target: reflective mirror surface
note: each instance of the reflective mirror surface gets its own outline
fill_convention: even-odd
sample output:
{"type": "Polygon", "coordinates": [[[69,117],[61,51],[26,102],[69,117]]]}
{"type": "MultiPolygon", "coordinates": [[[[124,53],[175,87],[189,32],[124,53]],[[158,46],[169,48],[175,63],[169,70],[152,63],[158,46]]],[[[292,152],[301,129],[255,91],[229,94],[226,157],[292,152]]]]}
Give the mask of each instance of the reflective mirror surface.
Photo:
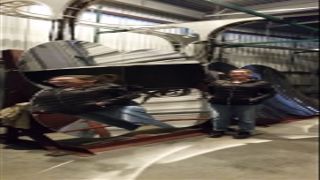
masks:
{"type": "MultiPolygon", "coordinates": [[[[94,43],[79,41],[54,41],[37,46],[29,50],[23,54],[20,60],[19,67],[27,78],[37,85],[45,89],[48,84],[48,80],[54,77],[65,75],[109,75],[117,79],[112,83],[128,86],[137,86],[142,87],[146,92],[160,90],[163,97],[167,91],[172,93],[175,89],[179,90],[194,87],[197,83],[203,79],[203,69],[199,62],[190,59],[184,54],[171,50],[165,50],[145,49],[128,52],[122,52],[94,43]]],[[[117,132],[126,132],[110,125],[98,123],[94,121],[84,117],[58,113],[35,113],[34,116],[40,123],[47,127],[56,131],[62,132],[83,137],[105,137],[110,135],[107,129],[117,129],[117,132]]],[[[144,122],[157,126],[166,126],[158,122],[152,120],[144,122]]]]}

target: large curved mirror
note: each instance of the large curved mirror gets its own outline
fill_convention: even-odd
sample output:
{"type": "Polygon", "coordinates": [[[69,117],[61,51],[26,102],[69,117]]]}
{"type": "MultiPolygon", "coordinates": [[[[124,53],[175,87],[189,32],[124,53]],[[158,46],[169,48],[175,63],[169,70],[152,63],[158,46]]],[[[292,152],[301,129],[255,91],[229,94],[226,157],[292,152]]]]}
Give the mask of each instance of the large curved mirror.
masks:
{"type": "MultiPolygon", "coordinates": [[[[319,44],[318,35],[315,34],[316,28],[315,23],[310,23],[309,27],[293,27],[288,24],[271,22],[264,20],[260,20],[226,27],[222,30],[211,33],[210,43],[215,49],[210,54],[214,62],[225,63],[237,67],[241,67],[251,69],[254,73],[255,78],[264,80],[272,83],[277,91],[277,95],[273,98],[265,102],[259,107],[258,116],[264,119],[286,119],[313,116],[319,114],[319,103],[318,99],[319,85],[318,69],[319,65],[319,61],[315,61],[319,55],[319,44]]],[[[293,18],[286,18],[287,22],[295,20],[293,18]]],[[[312,19],[317,17],[309,17],[312,19]]]]}
{"type": "Polygon", "coordinates": [[[309,16],[310,23],[300,27],[298,21],[302,22],[306,21],[307,17],[286,17],[284,22],[297,22],[289,24],[269,21],[265,20],[253,21],[248,23],[240,24],[234,26],[226,27],[222,31],[212,33],[210,39],[210,44],[215,47],[214,51],[209,53],[214,61],[217,61],[231,64],[238,67],[241,67],[254,64],[257,65],[264,65],[279,71],[284,74],[292,85],[306,95],[318,98],[319,85],[318,80],[318,73],[319,62],[314,59],[318,59],[319,53],[318,21],[316,16],[309,16]]]}
{"type": "Polygon", "coordinates": [[[81,41],[53,41],[32,48],[23,55],[20,62],[19,67],[29,79],[39,84],[43,84],[49,78],[59,75],[68,74],[79,75],[88,74],[92,75],[111,74],[115,74],[119,82],[132,85],[140,85],[146,88],[163,88],[186,87],[194,85],[202,75],[202,68],[198,61],[192,60],[184,54],[171,50],[163,50],[147,49],[125,52],[120,52],[110,48],[103,46],[99,44],[81,41]],[[188,72],[194,72],[192,75],[188,72]]]}
{"type": "MultiPolygon", "coordinates": [[[[160,127],[185,127],[199,123],[199,114],[203,112],[201,109],[202,105],[199,99],[201,95],[198,91],[192,90],[203,78],[204,72],[201,64],[197,61],[191,59],[184,54],[171,50],[166,50],[144,49],[125,52],[121,52],[95,43],[67,40],[69,41],[55,41],[39,45],[25,52],[22,56],[19,63],[19,68],[30,81],[35,85],[43,89],[54,88],[59,90],[59,87],[50,84],[49,80],[58,76],[81,75],[98,76],[102,75],[109,78],[112,83],[127,87],[133,88],[138,87],[141,97],[133,100],[135,103],[150,102],[142,105],[147,111],[147,116],[154,116],[154,120],[147,120],[142,123],[160,127]],[[176,114],[185,118],[189,116],[186,112],[194,113],[194,118],[186,123],[176,122],[171,118],[182,120],[176,114]]],[[[83,137],[104,137],[127,133],[129,129],[118,128],[123,125],[113,124],[106,124],[100,123],[85,116],[71,115],[67,113],[56,113],[38,112],[36,111],[33,116],[43,125],[53,130],[83,137]]],[[[139,113],[146,113],[138,108],[133,110],[139,113]]],[[[59,96],[60,100],[64,103],[64,99],[59,96]]],[[[76,103],[71,107],[77,107],[76,103]]]]}

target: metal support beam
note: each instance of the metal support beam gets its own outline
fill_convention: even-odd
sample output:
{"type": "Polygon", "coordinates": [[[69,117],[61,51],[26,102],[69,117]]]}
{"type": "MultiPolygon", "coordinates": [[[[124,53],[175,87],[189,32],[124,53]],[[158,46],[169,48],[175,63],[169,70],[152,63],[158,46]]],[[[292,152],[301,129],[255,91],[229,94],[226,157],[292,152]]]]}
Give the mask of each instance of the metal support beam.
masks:
{"type": "Polygon", "coordinates": [[[281,8],[282,9],[293,9],[297,8],[297,9],[301,8],[310,7],[319,7],[319,2],[315,0],[289,0],[285,1],[282,1],[270,3],[247,6],[247,8],[258,11],[262,10],[273,9],[281,8]]]}
{"type": "MultiPolygon", "coordinates": [[[[99,33],[99,28],[95,27],[95,28],[94,32],[95,30],[94,37],[94,43],[98,43],[100,38],[99,33]]],[[[101,21],[101,14],[103,14],[99,11],[95,13],[96,17],[96,23],[100,23],[101,21]]],[[[102,9],[102,6],[100,5],[99,4],[98,9],[102,9]]]]}
{"type": "Polygon", "coordinates": [[[121,13],[113,11],[109,11],[101,9],[89,8],[88,7],[88,12],[93,12],[107,15],[111,15],[113,16],[126,18],[139,20],[144,21],[152,22],[161,24],[172,23],[173,23],[172,21],[162,20],[158,18],[150,18],[138,16],[133,15],[129,13],[121,13]]]}
{"type": "Polygon", "coordinates": [[[254,42],[238,43],[223,43],[217,45],[227,48],[236,47],[246,47],[250,45],[250,46],[253,45],[263,45],[268,44],[285,43],[292,43],[309,42],[319,42],[319,39],[305,39],[303,40],[292,40],[276,41],[272,41],[258,42],[254,42]]]}
{"type": "MultiPolygon", "coordinates": [[[[296,13],[301,13],[305,14],[308,10],[308,12],[317,11],[319,8],[315,6],[311,7],[295,8],[290,9],[286,8],[286,9],[281,8],[281,9],[256,10],[256,12],[261,13],[267,14],[270,15],[277,15],[278,17],[280,16],[282,17],[284,13],[295,13],[296,16],[300,16],[296,13]]],[[[206,17],[224,17],[229,17],[240,16],[247,15],[246,13],[242,12],[236,12],[234,13],[222,13],[224,14],[217,13],[209,15],[204,16],[206,17]]]]}
{"type": "Polygon", "coordinates": [[[248,47],[253,48],[257,48],[268,49],[285,50],[300,52],[308,52],[319,53],[319,50],[306,49],[300,48],[287,47],[279,46],[262,45],[246,45],[242,46],[238,46],[232,47],[233,46],[227,47],[221,47],[224,48],[241,48],[239,47],[246,48],[248,47]]]}
{"type": "Polygon", "coordinates": [[[296,27],[316,32],[319,32],[319,29],[303,25],[291,22],[286,21],[280,18],[265,14],[261,13],[258,12],[251,9],[241,7],[230,3],[226,3],[220,0],[204,0],[227,8],[238,11],[245,12],[245,13],[253,15],[264,18],[271,21],[281,23],[287,24],[293,27],[296,27]]]}
{"type": "Polygon", "coordinates": [[[108,0],[111,2],[115,2],[120,3],[124,5],[129,5],[147,9],[151,10],[155,10],[159,12],[161,12],[179,15],[179,16],[183,16],[194,19],[199,19],[197,20],[203,19],[203,18],[205,14],[204,12],[195,11],[190,9],[180,7],[159,2],[154,1],[138,0],[108,0]]]}
{"type": "MultiPolygon", "coordinates": [[[[297,24],[304,24],[302,25],[307,24],[314,24],[319,23],[319,20],[315,21],[311,21],[301,22],[297,22],[297,24]]],[[[274,25],[268,27],[270,28],[279,28],[288,26],[290,26],[286,24],[284,25],[274,25]]]]}

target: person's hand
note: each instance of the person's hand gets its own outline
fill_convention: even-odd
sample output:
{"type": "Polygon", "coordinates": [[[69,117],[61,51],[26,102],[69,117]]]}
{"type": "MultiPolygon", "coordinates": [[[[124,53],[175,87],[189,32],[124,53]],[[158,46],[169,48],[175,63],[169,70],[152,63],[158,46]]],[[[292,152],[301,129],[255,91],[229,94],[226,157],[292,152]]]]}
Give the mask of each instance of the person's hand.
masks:
{"type": "Polygon", "coordinates": [[[106,103],[104,102],[97,102],[96,105],[102,107],[106,107],[106,103]]]}
{"type": "Polygon", "coordinates": [[[258,100],[256,98],[249,98],[249,103],[254,103],[258,100]]]}

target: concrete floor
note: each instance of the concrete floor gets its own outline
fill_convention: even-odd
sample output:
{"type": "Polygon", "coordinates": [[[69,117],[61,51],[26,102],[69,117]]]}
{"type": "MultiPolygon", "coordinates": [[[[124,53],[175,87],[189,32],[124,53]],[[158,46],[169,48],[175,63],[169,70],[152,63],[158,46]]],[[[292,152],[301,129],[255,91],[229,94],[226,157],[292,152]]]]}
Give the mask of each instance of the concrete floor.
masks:
{"type": "Polygon", "coordinates": [[[173,141],[132,147],[128,148],[103,152],[93,156],[85,157],[81,157],[73,155],[69,155],[57,157],[45,156],[49,152],[39,149],[12,149],[1,144],[1,171],[0,180],[16,180],[20,179],[31,180],[132,180],[259,180],[318,180],[319,174],[318,122],[318,118],[313,118],[305,120],[273,125],[269,127],[257,127],[257,135],[249,139],[239,140],[232,139],[230,136],[214,139],[201,136],[173,141]]]}

